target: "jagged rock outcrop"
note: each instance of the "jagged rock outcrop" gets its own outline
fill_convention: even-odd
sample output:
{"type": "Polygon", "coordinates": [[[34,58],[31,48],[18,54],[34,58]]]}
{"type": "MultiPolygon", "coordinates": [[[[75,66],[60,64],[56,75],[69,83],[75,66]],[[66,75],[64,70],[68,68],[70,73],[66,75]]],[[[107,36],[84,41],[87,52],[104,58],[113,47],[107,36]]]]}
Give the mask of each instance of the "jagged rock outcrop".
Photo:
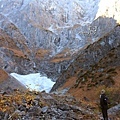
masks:
{"type": "Polygon", "coordinates": [[[108,113],[112,115],[112,114],[115,115],[119,114],[120,110],[120,104],[117,105],[113,107],[108,110],[108,113]]]}
{"type": "MultiPolygon", "coordinates": [[[[88,2],[88,9],[93,3],[94,8],[92,12],[93,16],[92,15],[90,16],[88,11],[85,11],[81,6],[85,7],[85,5],[77,1],[78,0],[72,2],[75,4],[71,6],[74,8],[73,10],[71,15],[69,9],[65,7],[66,8],[61,9],[61,4],[56,5],[58,1],[49,1],[49,0],[44,2],[40,1],[36,1],[34,0],[30,2],[26,1],[27,0],[12,1],[10,0],[9,2],[1,1],[1,9],[0,7],[1,14],[1,25],[0,23],[1,28],[6,29],[7,32],[11,32],[11,36],[13,36],[13,32],[16,36],[14,29],[12,30],[13,29],[8,30],[9,26],[8,21],[12,22],[26,39],[26,42],[25,42],[32,51],[36,52],[37,49],[42,48],[52,52],[53,53],[48,53],[54,55],[59,52],[66,48],[68,48],[71,50],[78,49],[85,46],[85,45],[95,41],[99,39],[99,36],[97,36],[98,32],[103,31],[105,31],[100,34],[100,37],[105,34],[109,32],[115,26],[114,20],[112,23],[110,20],[108,21],[105,18],[105,22],[103,19],[102,21],[98,19],[94,24],[90,25],[90,23],[93,22],[93,18],[94,19],[97,12],[100,8],[98,9],[99,0],[95,1],[90,4],[88,2]],[[69,24],[66,28],[66,22],[62,21],[61,17],[58,17],[59,15],[65,17],[64,14],[69,14],[68,18],[68,22],[69,24]],[[50,29],[53,24],[58,25],[59,22],[59,27],[50,29]],[[82,17],[78,19],[78,14],[76,14],[76,12],[80,12],[79,14],[83,14],[82,17]],[[85,18],[89,20],[90,22],[85,21],[85,18]],[[104,24],[108,25],[109,21],[109,26],[105,27],[104,24]],[[55,5],[55,6],[58,6],[54,8],[51,8],[55,5]],[[74,23],[70,22],[69,21],[74,21],[74,23]],[[90,18],[87,18],[88,14],[90,18]],[[63,15],[62,15],[58,13],[62,13],[63,15]],[[67,13],[66,13],[66,10],[68,10],[67,13]],[[86,22],[83,26],[83,22],[85,23],[86,22]],[[81,23],[80,21],[84,21],[81,23]],[[95,35],[96,33],[96,36],[92,36],[95,35]],[[52,9],[53,11],[50,10],[52,9]],[[77,17],[72,17],[75,16],[77,17]],[[74,19],[76,20],[71,20],[74,19]]],[[[116,3],[114,8],[112,8],[116,13],[112,15],[114,15],[119,14],[119,9],[116,3]]],[[[69,7],[66,2],[62,2],[68,7],[69,7]]],[[[112,16],[108,16],[104,15],[104,17],[106,17],[110,18],[112,16]]],[[[96,18],[98,18],[101,14],[98,17],[98,13],[96,18]]],[[[92,6],[91,9],[92,11],[92,6]]],[[[109,8],[108,11],[109,13],[109,8]]]]}
{"type": "MultiPolygon", "coordinates": [[[[18,1],[12,1],[6,2],[1,1],[1,10],[0,10],[2,15],[8,18],[11,22],[17,26],[17,27],[25,37],[26,37],[28,46],[33,49],[38,48],[42,48],[47,49],[50,51],[52,51],[52,54],[55,54],[62,50],[65,47],[69,47],[69,41],[71,44],[70,39],[70,35],[69,37],[70,32],[67,32],[70,27],[71,22],[69,23],[68,28],[65,28],[65,23],[66,25],[65,19],[67,13],[66,14],[66,10],[68,10],[68,8],[61,8],[61,6],[64,7],[60,4],[57,3],[60,1],[51,1],[49,0],[44,2],[42,1],[34,1],[36,0],[30,1],[24,0],[20,0],[18,1]],[[54,24],[59,26],[58,28],[53,28],[50,26],[54,26],[54,24]],[[55,6],[53,5],[57,6],[55,8],[51,8],[55,6]],[[54,29],[57,32],[53,32],[54,29]],[[9,10],[10,8],[11,10],[11,11],[9,10]]],[[[77,16],[76,12],[80,12],[79,14],[83,14],[83,10],[77,0],[76,2],[78,3],[72,2],[75,4],[73,5],[71,4],[73,8],[74,8],[71,15],[69,12],[71,11],[68,12],[71,16],[68,20],[71,21],[76,21],[76,22],[81,20],[83,19],[78,19],[77,16]],[[77,6],[79,9],[79,11],[78,10],[74,10],[76,9],[77,6]],[[76,18],[74,17],[73,16],[76,16],[76,18]],[[71,20],[74,19],[76,20],[71,20]]],[[[1,26],[4,30],[4,26],[2,25],[4,21],[2,19],[1,22],[1,26]]],[[[62,3],[68,6],[66,7],[69,7],[65,1],[62,3]]],[[[74,43],[76,46],[76,42],[77,42],[75,39],[74,43]]]]}

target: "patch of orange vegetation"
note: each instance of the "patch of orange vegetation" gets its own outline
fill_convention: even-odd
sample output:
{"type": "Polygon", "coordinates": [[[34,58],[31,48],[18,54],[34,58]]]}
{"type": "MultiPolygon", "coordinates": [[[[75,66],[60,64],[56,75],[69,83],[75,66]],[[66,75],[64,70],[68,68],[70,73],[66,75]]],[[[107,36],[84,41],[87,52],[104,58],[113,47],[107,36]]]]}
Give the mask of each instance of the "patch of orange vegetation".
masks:
{"type": "Polygon", "coordinates": [[[0,69],[0,83],[7,79],[8,78],[8,74],[2,69],[0,69]]]}
{"type": "Polygon", "coordinates": [[[59,89],[69,88],[70,86],[70,90],[67,92],[69,93],[75,97],[77,99],[82,101],[86,101],[84,100],[86,99],[92,103],[92,104],[96,105],[96,100],[99,101],[100,90],[101,91],[102,89],[106,89],[105,90],[110,92],[111,93],[116,91],[120,91],[120,67],[118,67],[117,69],[116,67],[116,72],[117,72],[116,76],[113,77],[115,82],[116,83],[112,86],[107,88],[103,85],[104,86],[94,86],[91,88],[89,90],[85,84],[84,87],[79,87],[75,88],[74,86],[77,79],[77,77],[73,77],[69,78],[65,84],[59,89]]]}
{"type": "MultiPolygon", "coordinates": [[[[7,50],[12,51],[14,55],[15,56],[19,57],[26,58],[26,56],[16,45],[16,44],[12,38],[0,29],[0,46],[1,46],[7,50]]],[[[27,47],[25,47],[26,51],[28,50],[27,47]]],[[[8,52],[8,54],[9,54],[9,53],[8,52]]]]}
{"type": "Polygon", "coordinates": [[[82,25],[78,24],[75,24],[72,28],[72,29],[76,29],[80,27],[82,25]]]}
{"type": "Polygon", "coordinates": [[[9,50],[11,50],[14,54],[16,56],[26,58],[24,53],[22,51],[14,49],[9,48],[9,50]]]}
{"type": "Polygon", "coordinates": [[[73,95],[75,98],[79,99],[84,100],[84,98],[86,98],[92,102],[93,102],[98,98],[99,100],[98,92],[101,92],[97,90],[100,88],[93,88],[90,90],[83,89],[77,88],[76,89],[72,88],[69,90],[69,93],[73,95]]]}
{"type": "Polygon", "coordinates": [[[36,58],[43,58],[47,55],[49,55],[47,54],[51,51],[44,49],[38,49],[36,53],[36,58]]]}
{"type": "Polygon", "coordinates": [[[75,97],[77,99],[81,99],[81,100],[85,98],[83,97],[87,97],[90,101],[91,99],[91,101],[97,99],[95,97],[95,93],[96,89],[94,87],[92,90],[88,90],[84,89],[86,88],[82,89],[78,87],[79,88],[74,88],[74,86],[76,82],[77,77],[71,77],[71,78],[67,80],[67,82],[63,85],[62,89],[67,88],[71,87],[69,88],[71,89],[67,92],[69,93],[75,97]]]}
{"type": "MultiPolygon", "coordinates": [[[[22,104],[22,101],[23,99],[26,100],[27,103],[29,103],[29,102],[34,100],[35,96],[34,92],[32,93],[28,91],[23,91],[25,92],[19,91],[14,91],[14,92],[8,95],[1,95],[0,98],[1,96],[0,103],[0,107],[1,105],[0,110],[0,111],[9,113],[13,113],[14,112],[15,106],[13,104],[13,100],[14,102],[14,103],[18,104],[22,104]],[[9,103],[9,105],[4,105],[7,103],[9,103]]],[[[30,107],[33,105],[29,104],[26,104],[26,107],[30,107]]]]}
{"type": "Polygon", "coordinates": [[[18,48],[15,43],[13,39],[12,41],[12,38],[0,29],[0,46],[5,46],[3,47],[11,48],[18,49],[18,48]]]}
{"type": "Polygon", "coordinates": [[[75,84],[77,77],[71,77],[71,78],[67,80],[67,82],[63,85],[62,89],[63,88],[71,87],[75,84]]]}
{"type": "Polygon", "coordinates": [[[70,50],[67,48],[65,49],[61,52],[59,54],[55,55],[55,57],[51,59],[51,62],[57,63],[60,62],[67,60],[70,60],[71,58],[70,50]]]}
{"type": "Polygon", "coordinates": [[[69,60],[72,58],[68,57],[66,58],[60,58],[52,59],[51,62],[56,63],[69,60]]]}
{"type": "Polygon", "coordinates": [[[120,87],[120,67],[116,70],[117,74],[114,78],[115,82],[115,86],[114,84],[115,87],[120,87]]]}

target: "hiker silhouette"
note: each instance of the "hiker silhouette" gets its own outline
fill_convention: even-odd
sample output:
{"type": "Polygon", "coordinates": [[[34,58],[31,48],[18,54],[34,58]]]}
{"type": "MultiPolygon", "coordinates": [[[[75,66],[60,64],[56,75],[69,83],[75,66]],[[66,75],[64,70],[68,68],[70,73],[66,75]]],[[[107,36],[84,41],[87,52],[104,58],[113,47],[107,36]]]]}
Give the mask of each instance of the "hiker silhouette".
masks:
{"type": "Polygon", "coordinates": [[[101,90],[100,100],[100,104],[102,112],[102,113],[104,120],[108,120],[108,116],[107,112],[108,106],[108,99],[105,93],[105,90],[101,90]]]}

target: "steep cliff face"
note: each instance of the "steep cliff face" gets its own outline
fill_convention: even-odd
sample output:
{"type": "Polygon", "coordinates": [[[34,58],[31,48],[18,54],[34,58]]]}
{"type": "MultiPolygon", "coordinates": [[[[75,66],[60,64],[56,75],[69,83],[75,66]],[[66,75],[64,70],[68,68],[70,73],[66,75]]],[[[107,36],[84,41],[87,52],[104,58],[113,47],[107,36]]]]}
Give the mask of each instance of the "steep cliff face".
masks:
{"type": "MultiPolygon", "coordinates": [[[[1,52],[1,62],[2,60],[1,68],[4,68],[8,72],[16,72],[22,74],[26,74],[32,72],[42,72],[53,78],[57,78],[58,74],[64,69],[66,69],[69,63],[72,58],[72,54],[80,48],[87,43],[77,35],[76,36],[77,30],[75,29],[81,26],[73,26],[78,23],[81,24],[86,23],[90,23],[94,19],[96,11],[94,13],[90,20],[85,20],[89,14],[89,10],[84,10],[82,7],[86,5],[78,1],[62,1],[61,3],[58,1],[49,1],[51,0],[43,1],[38,1],[34,0],[30,1],[26,0],[12,0],[6,1],[0,0],[0,26],[3,32],[0,33],[1,39],[1,49],[5,48],[1,52]],[[11,46],[12,50],[8,48],[11,46]]],[[[98,2],[97,0],[95,3],[89,4],[89,8],[92,8],[92,5],[97,9],[98,6],[95,6],[98,2]]]]}
{"type": "MultiPolygon", "coordinates": [[[[76,40],[75,36],[76,32],[74,33],[73,31],[73,34],[71,29],[72,29],[74,25],[78,24],[83,26],[83,24],[86,25],[92,22],[95,17],[98,7],[97,3],[98,5],[99,0],[95,2],[92,0],[90,2],[86,1],[85,2],[76,0],[74,1],[67,1],[69,0],[64,1],[52,0],[54,1],[49,0],[45,1],[40,0],[38,1],[34,0],[30,1],[26,0],[20,0],[14,1],[16,0],[3,1],[1,0],[0,3],[1,7],[0,8],[1,14],[3,15],[14,24],[15,24],[22,34],[22,35],[26,37],[27,43],[29,47],[30,48],[35,49],[35,47],[38,48],[42,48],[47,49],[52,52],[52,56],[59,52],[63,50],[65,47],[68,48],[72,49],[75,47],[81,48],[84,44],[84,41],[79,40],[78,37],[76,40]],[[93,15],[88,18],[89,12],[89,11],[86,6],[87,3],[88,7],[88,8],[92,10],[93,15]],[[79,41],[83,42],[83,45],[78,46],[78,42],[81,42],[79,41]],[[71,46],[69,45],[72,44],[71,46]]],[[[3,20],[1,20],[1,26],[4,30],[3,21],[3,20]]]]}
{"type": "MultiPolygon", "coordinates": [[[[11,44],[5,41],[5,37],[3,38],[4,34],[7,34],[10,38],[12,42],[14,41],[16,45],[18,51],[16,53],[16,47],[14,50],[15,54],[17,54],[17,59],[15,55],[11,56],[10,50],[4,54],[10,53],[10,58],[8,57],[11,61],[15,63],[14,67],[10,67],[11,66],[6,57],[1,57],[2,62],[1,67],[6,68],[7,63],[10,68],[5,71],[12,72],[17,72],[21,74],[26,74],[32,72],[42,72],[46,74],[55,80],[63,70],[67,69],[69,65],[72,61],[74,57],[74,54],[77,54],[78,50],[98,40],[111,31],[119,22],[119,12],[120,14],[119,0],[112,1],[114,6],[108,4],[103,8],[109,14],[102,14],[105,12],[101,12],[103,6],[101,5],[103,1],[101,0],[86,0],[82,1],[76,0],[67,0],[63,1],[53,0],[48,0],[44,1],[40,0],[30,0],[32,1],[26,0],[0,0],[0,28],[5,32],[0,34],[1,37],[0,42],[2,49],[6,43],[9,45],[11,44]],[[113,12],[111,17],[111,9],[113,12]],[[17,69],[12,69],[15,68],[17,69]]],[[[1,50],[1,56],[4,56],[3,52],[1,50]]]]}

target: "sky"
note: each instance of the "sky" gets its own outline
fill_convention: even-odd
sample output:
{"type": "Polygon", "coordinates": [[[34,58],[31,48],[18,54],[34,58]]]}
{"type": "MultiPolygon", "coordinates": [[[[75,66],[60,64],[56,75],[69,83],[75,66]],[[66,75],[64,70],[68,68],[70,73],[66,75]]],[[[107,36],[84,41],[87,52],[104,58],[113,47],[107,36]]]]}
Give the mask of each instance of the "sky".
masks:
{"type": "Polygon", "coordinates": [[[34,73],[26,75],[22,75],[15,73],[11,73],[10,75],[17,79],[19,82],[26,86],[26,89],[27,87],[30,91],[34,91],[32,90],[37,91],[44,91],[45,89],[46,93],[50,93],[49,92],[54,84],[56,83],[54,82],[50,79],[45,76],[43,76],[39,73],[34,73]]]}

